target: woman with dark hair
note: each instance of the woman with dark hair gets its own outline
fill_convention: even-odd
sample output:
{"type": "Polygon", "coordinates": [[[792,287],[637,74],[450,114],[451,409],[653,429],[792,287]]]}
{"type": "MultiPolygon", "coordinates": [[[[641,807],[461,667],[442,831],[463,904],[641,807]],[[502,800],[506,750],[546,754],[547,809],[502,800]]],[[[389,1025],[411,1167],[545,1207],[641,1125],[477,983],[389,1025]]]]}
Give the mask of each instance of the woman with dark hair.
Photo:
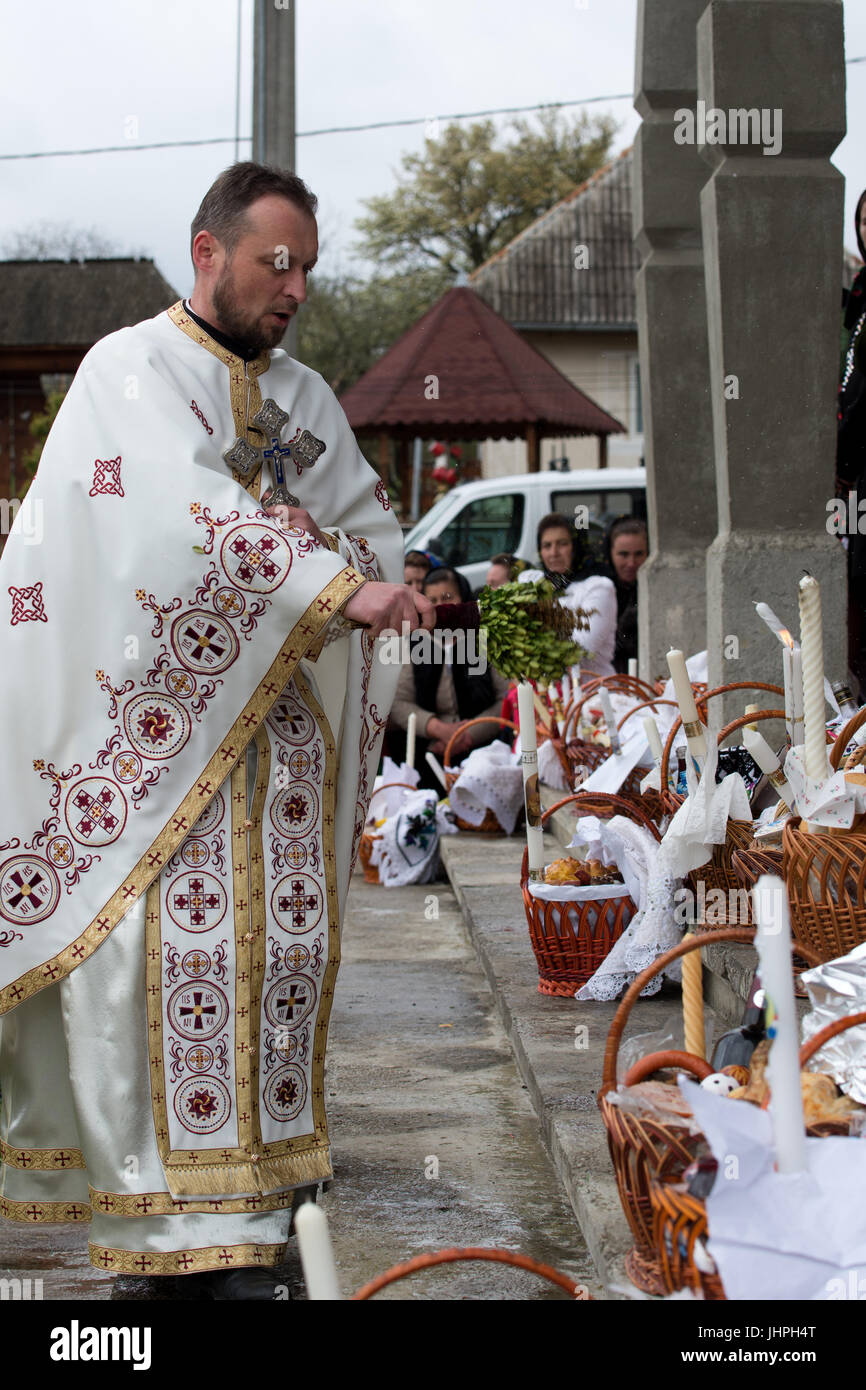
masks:
{"type": "MultiPolygon", "coordinates": [[[[859,497],[866,495],[866,330],[866,264],[857,274],[849,291],[843,291],[844,329],[847,336],[838,399],[837,472],[837,495],[845,499],[851,490],[859,497]]],[[[862,690],[866,684],[866,539],[856,529],[848,537],[849,665],[862,690]]],[[[855,216],[855,229],[860,256],[866,263],[866,190],[858,201],[855,216]]]]}
{"type": "Polygon", "coordinates": [[[598,572],[595,563],[589,556],[585,538],[562,513],[550,513],[539,522],[537,536],[540,568],[526,570],[519,577],[519,583],[547,578],[560,593],[560,602],[573,609],[582,608],[589,616],[589,627],[575,631],[575,639],[587,654],[585,661],[587,669],[600,676],[615,674],[613,662],[617,619],[617,598],[613,580],[598,572]]]}
{"type": "Polygon", "coordinates": [[[637,571],[646,559],[648,552],[648,536],[645,522],[638,517],[622,517],[611,524],[606,537],[606,552],[617,597],[617,622],[613,663],[616,673],[627,674],[629,659],[637,659],[638,639],[638,608],[637,571]]]}
{"type": "MultiPolygon", "coordinates": [[[[391,712],[389,729],[406,731],[410,712],[417,715],[416,768],[421,774],[421,786],[438,787],[424,756],[429,751],[440,758],[459,723],[484,715],[498,715],[510,683],[483,660],[468,659],[476,653],[474,632],[453,634],[451,649],[433,646],[433,660],[418,660],[419,650],[424,650],[413,636],[410,640],[410,662],[403,666],[391,712]],[[461,640],[466,644],[461,651],[461,640]]],[[[424,594],[435,604],[468,602],[473,596],[466,578],[454,570],[441,567],[428,573],[424,583],[424,594]]],[[[491,742],[499,735],[498,726],[491,724],[473,728],[461,737],[451,754],[456,763],[474,748],[491,742]]],[[[396,762],[403,760],[398,735],[388,739],[396,762]]],[[[429,647],[431,640],[429,636],[423,640],[429,647]]]]}
{"type": "Polygon", "coordinates": [[[516,581],[520,574],[529,568],[528,562],[513,554],[502,552],[491,558],[486,579],[486,588],[497,588],[506,583],[516,581]]]}

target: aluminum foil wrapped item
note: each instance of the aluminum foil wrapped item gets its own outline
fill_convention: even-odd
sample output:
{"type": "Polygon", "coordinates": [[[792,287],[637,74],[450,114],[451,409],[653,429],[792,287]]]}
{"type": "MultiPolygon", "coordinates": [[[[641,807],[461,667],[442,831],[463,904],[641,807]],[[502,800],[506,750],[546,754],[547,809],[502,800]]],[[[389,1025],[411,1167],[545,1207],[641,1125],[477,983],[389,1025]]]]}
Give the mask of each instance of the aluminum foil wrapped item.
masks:
{"type": "MultiPolygon", "coordinates": [[[[846,955],[804,972],[801,978],[808,991],[812,1009],[803,1019],[803,1042],[807,1041],[826,1025],[849,1015],[866,1011],[866,942],[846,955]]],[[[866,1025],[860,1025],[831,1038],[807,1065],[808,1070],[830,1073],[843,1092],[861,1104],[866,1104],[866,1025]]]]}

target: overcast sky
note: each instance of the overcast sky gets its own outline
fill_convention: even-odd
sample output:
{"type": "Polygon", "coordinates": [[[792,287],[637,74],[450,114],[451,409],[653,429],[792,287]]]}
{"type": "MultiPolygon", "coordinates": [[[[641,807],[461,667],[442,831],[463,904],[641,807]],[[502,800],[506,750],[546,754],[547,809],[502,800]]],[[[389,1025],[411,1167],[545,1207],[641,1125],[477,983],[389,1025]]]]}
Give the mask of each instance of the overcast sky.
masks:
{"type": "MultiPolygon", "coordinates": [[[[46,218],[100,229],[124,250],[151,255],[179,293],[192,287],[187,249],[189,222],[206,187],[234,157],[233,144],[191,149],[133,152],[135,143],[234,135],[237,0],[74,0],[45,0],[31,5],[3,4],[3,112],[0,153],[128,144],[130,152],[0,163],[0,243],[8,233],[46,218]]],[[[627,93],[633,86],[636,0],[460,0],[297,0],[297,130],[627,93]]],[[[298,139],[298,171],[319,195],[326,251],[321,268],[352,262],[353,222],[364,197],[392,190],[401,153],[422,149],[424,124],[411,127],[298,139]]],[[[848,66],[848,130],[833,160],[847,179],[845,241],[853,248],[853,208],[866,181],[866,67],[865,63],[848,66]]],[[[243,0],[241,131],[249,134],[252,0],[243,0]]],[[[845,5],[847,57],[866,55],[866,2],[850,0],[845,5]]],[[[631,143],[638,121],[629,98],[584,108],[613,115],[620,123],[615,152],[631,143]]]]}

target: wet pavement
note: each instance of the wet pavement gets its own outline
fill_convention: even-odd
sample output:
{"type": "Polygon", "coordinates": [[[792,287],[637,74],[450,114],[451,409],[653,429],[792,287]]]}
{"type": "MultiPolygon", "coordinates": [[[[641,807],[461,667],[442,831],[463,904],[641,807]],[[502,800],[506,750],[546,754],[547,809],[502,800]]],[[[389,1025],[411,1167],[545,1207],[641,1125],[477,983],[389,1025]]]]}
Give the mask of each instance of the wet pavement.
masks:
{"type": "MultiPolygon", "coordinates": [[[[542,1143],[538,1121],[449,884],[386,890],[355,877],[344,935],[344,955],[335,996],[326,1079],[335,1180],[321,1200],[330,1222],[341,1286],[346,1295],[399,1261],[450,1246],[498,1246],[526,1254],[584,1284],[594,1297],[603,1296],[576,1219],[542,1143]]],[[[89,1264],[86,1251],[87,1227],[32,1227],[1,1223],[0,1276],[41,1279],[44,1300],[186,1301],[198,1294],[190,1280],[108,1278],[89,1264]]],[[[568,1295],[533,1274],[505,1266],[474,1262],[421,1271],[376,1295],[380,1300],[547,1300],[568,1295]]],[[[282,1272],[287,1298],[305,1297],[295,1242],[282,1272]]]]}

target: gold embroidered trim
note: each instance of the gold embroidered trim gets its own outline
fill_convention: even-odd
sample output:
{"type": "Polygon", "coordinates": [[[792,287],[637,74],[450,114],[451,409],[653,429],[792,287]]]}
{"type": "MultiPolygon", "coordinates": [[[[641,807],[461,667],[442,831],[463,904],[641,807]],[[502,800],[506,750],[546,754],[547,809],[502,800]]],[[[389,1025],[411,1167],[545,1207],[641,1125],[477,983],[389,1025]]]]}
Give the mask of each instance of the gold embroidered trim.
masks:
{"type": "Polygon", "coordinates": [[[230,768],[243,755],[244,749],[292,675],[296,665],[336,610],[366,580],[348,564],[321,590],[289,634],[266,675],[189,792],[125,880],[79,937],[54,957],[28,971],[0,991],[0,1014],[68,975],[70,971],[89,957],[158,875],[210,801],[230,768]]]}
{"type": "MultiPolygon", "coordinates": [[[[230,397],[233,420],[236,435],[259,447],[262,439],[262,435],[249,428],[249,420],[256,415],[262,404],[261,390],[257,378],[268,370],[270,365],[270,354],[266,349],[250,362],[230,352],[209,335],[186,313],[181,300],[167,310],[169,318],[190,338],[217,358],[229,368],[230,397]]],[[[232,469],[232,477],[257,501],[261,494],[262,471],[260,467],[253,476],[245,481],[232,469]]]]}
{"type": "Polygon", "coordinates": [[[270,1195],[253,1194],[245,1197],[213,1198],[206,1201],[174,1198],[167,1192],[128,1193],[124,1194],[106,1192],[90,1187],[90,1206],[101,1214],[122,1217],[170,1216],[187,1214],[240,1213],[281,1210],[292,1207],[296,1194],[293,1189],[270,1195]]]}
{"type": "Polygon", "coordinates": [[[81,1150],[74,1148],[59,1147],[55,1149],[15,1149],[0,1137],[0,1160],[8,1166],[33,1171],[65,1171],[75,1169],[85,1169],[86,1165],[81,1150]]]}
{"type": "Polygon", "coordinates": [[[153,1276],[187,1274],[234,1267],[272,1266],[282,1263],[288,1244],[245,1244],[229,1246],[215,1246],[169,1252],[139,1252],[99,1246],[91,1242],[88,1247],[91,1263],[98,1268],[118,1273],[153,1276]]]}
{"type": "Polygon", "coordinates": [[[12,1221],[18,1221],[33,1224],[82,1223],[91,1221],[91,1208],[87,1203],[70,1201],[53,1202],[35,1201],[16,1201],[0,1196],[0,1216],[12,1221]]]}
{"type": "Polygon", "coordinates": [[[250,899],[250,927],[253,937],[249,952],[250,970],[249,1018],[250,1078],[250,1109],[252,1117],[252,1153],[263,1154],[259,1094],[260,1036],[261,1000],[264,986],[267,950],[267,912],[263,831],[263,816],[271,769],[271,748],[268,734],[261,727],[256,733],[257,763],[254,795],[251,813],[252,824],[249,835],[248,856],[250,899]]]}

